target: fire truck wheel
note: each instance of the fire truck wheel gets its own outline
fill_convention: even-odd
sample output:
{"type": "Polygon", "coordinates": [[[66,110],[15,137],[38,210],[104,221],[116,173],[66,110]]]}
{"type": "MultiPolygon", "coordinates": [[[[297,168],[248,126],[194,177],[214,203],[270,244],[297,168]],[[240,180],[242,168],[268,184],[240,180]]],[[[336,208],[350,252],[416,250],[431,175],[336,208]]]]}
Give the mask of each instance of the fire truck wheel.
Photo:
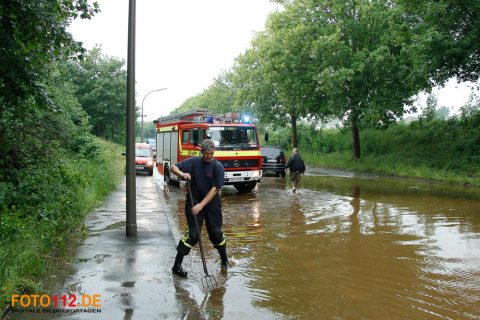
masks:
{"type": "Polygon", "coordinates": [[[255,187],[257,182],[255,181],[248,181],[250,182],[246,182],[238,183],[234,184],[234,187],[241,193],[245,193],[249,192],[255,187]]]}

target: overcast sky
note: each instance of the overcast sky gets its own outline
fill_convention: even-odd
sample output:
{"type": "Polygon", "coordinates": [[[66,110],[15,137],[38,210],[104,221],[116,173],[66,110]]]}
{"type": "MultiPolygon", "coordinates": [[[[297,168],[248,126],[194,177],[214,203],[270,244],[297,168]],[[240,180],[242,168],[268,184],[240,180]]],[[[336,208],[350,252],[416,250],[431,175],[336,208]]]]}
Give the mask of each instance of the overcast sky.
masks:
{"type": "MultiPolygon", "coordinates": [[[[234,59],[248,48],[256,32],[263,30],[268,14],[277,8],[267,0],[136,0],[137,15],[136,26],[136,104],[141,107],[142,101],[150,91],[161,88],[168,90],[151,93],[144,101],[144,113],[148,120],[168,114],[188,98],[200,93],[210,85],[221,72],[233,66],[234,59]]],[[[96,45],[101,45],[103,54],[127,60],[128,32],[128,0],[97,0],[101,10],[93,19],[75,21],[69,29],[76,40],[82,41],[85,48],[90,49],[96,45]]]]}
{"type": "MultiPolygon", "coordinates": [[[[140,107],[146,94],[155,89],[166,88],[166,90],[152,93],[144,101],[144,112],[147,120],[152,120],[169,113],[187,99],[200,93],[209,86],[222,71],[231,68],[235,58],[247,49],[256,32],[263,30],[268,14],[276,10],[276,6],[267,0],[136,0],[137,15],[136,26],[136,104],[140,107]]],[[[90,49],[97,45],[101,45],[103,54],[127,60],[128,30],[128,0],[97,0],[101,10],[92,20],[75,20],[70,29],[75,39],[83,42],[85,48],[90,49]]],[[[444,90],[437,90],[439,106],[447,106],[457,109],[466,102],[470,89],[467,85],[459,85],[452,79],[444,90]]],[[[420,103],[424,103],[426,98],[423,94],[420,103]]]]}

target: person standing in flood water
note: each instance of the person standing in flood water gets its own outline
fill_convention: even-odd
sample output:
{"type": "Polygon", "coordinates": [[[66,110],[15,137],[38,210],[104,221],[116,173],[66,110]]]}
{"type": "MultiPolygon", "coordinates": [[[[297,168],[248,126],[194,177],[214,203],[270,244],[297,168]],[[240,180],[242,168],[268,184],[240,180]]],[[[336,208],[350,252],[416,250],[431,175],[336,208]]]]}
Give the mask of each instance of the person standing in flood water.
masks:
{"type": "Polygon", "coordinates": [[[300,182],[300,178],[303,173],[304,175],[305,169],[305,165],[303,160],[298,151],[298,148],[293,148],[291,157],[289,159],[286,165],[286,170],[290,168],[290,178],[292,183],[293,189],[294,194],[298,188],[300,182]]]}
{"type": "Polygon", "coordinates": [[[219,253],[222,267],[225,271],[229,266],[226,250],[226,239],[222,230],[223,220],[219,192],[224,183],[224,169],[222,164],[214,158],[215,146],[214,142],[209,139],[205,139],[202,144],[202,156],[188,158],[172,166],[170,170],[180,178],[191,181],[191,185],[192,195],[188,193],[186,197],[185,212],[188,228],[184,235],[179,242],[177,246],[177,253],[172,271],[175,274],[182,277],[186,277],[187,273],[181,266],[184,256],[189,254],[191,248],[196,245],[199,240],[199,231],[197,231],[195,221],[195,215],[197,220],[200,231],[205,219],[208,235],[210,240],[219,253]],[[194,206],[192,208],[190,195],[193,199],[194,206]]]}

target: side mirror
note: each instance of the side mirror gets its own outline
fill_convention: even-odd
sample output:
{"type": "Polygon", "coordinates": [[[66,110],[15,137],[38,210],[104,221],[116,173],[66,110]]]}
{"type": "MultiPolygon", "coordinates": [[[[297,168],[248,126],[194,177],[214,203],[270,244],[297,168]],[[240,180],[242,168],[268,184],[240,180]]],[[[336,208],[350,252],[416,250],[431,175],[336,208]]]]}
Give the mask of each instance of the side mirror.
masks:
{"type": "Polygon", "coordinates": [[[265,139],[264,137],[265,142],[268,142],[269,136],[268,132],[265,133],[265,139]]]}
{"type": "Polygon", "coordinates": [[[198,146],[199,134],[199,133],[198,129],[194,129],[192,130],[193,144],[194,146],[198,146]]]}

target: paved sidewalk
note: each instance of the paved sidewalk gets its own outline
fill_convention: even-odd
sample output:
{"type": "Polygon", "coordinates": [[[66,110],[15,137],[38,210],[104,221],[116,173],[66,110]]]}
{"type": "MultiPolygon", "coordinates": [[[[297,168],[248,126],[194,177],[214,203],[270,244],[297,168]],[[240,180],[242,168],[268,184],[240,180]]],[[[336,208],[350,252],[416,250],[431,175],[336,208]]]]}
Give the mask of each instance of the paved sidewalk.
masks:
{"type": "Polygon", "coordinates": [[[101,314],[73,314],[65,318],[70,319],[175,319],[182,318],[182,311],[177,302],[174,280],[171,271],[171,265],[176,253],[175,247],[176,243],[169,224],[169,207],[159,192],[152,177],[144,176],[137,176],[137,216],[138,236],[130,238],[126,238],[125,223],[126,216],[125,201],[125,182],[105,199],[104,204],[89,214],[85,220],[88,236],[76,247],[76,262],[73,266],[75,272],[65,283],[64,291],[57,294],[74,293],[78,296],[84,294],[101,294],[101,314]]]}

